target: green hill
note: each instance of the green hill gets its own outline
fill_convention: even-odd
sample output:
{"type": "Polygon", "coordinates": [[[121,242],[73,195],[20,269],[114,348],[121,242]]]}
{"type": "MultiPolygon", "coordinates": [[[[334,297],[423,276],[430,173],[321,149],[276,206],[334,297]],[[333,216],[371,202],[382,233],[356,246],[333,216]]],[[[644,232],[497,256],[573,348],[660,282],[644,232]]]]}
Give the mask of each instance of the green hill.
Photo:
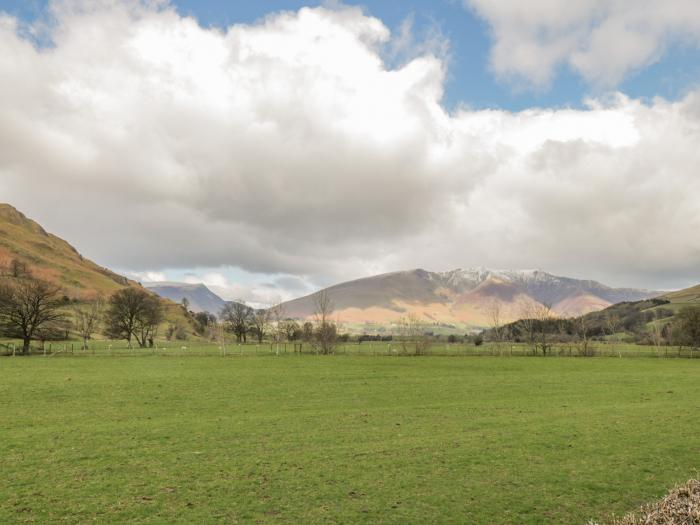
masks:
{"type": "Polygon", "coordinates": [[[700,284],[686,289],[668,293],[662,297],[668,300],[675,305],[700,305],[700,284]]]}
{"type": "MultiPolygon", "coordinates": [[[[552,317],[545,321],[537,321],[538,330],[560,339],[575,337],[584,325],[588,337],[605,338],[613,335],[618,338],[622,336],[626,339],[649,344],[654,333],[662,333],[665,339],[668,335],[666,329],[673,323],[679,311],[686,306],[700,306],[700,284],[686,289],[667,293],[658,297],[642,300],[621,302],[610,306],[602,310],[588,313],[583,316],[583,324],[573,319],[552,317]]],[[[504,325],[504,333],[515,339],[524,337],[524,322],[520,320],[504,325]]],[[[487,338],[494,335],[490,331],[486,331],[487,338]]]]}

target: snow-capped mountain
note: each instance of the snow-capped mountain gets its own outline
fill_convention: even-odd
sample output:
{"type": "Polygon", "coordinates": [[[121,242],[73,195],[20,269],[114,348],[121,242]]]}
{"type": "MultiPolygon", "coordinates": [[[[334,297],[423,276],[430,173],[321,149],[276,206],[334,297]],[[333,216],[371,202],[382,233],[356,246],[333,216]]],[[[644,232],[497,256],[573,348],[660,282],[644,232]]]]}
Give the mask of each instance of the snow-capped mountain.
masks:
{"type": "MultiPolygon", "coordinates": [[[[529,305],[548,303],[558,315],[571,316],[602,309],[617,302],[645,299],[660,294],[650,290],[613,288],[595,281],[558,276],[539,270],[499,270],[480,267],[439,272],[432,272],[421,269],[389,273],[342,283],[325,289],[336,306],[336,316],[342,321],[348,323],[390,323],[410,313],[434,322],[474,327],[485,326],[491,309],[497,304],[504,320],[516,320],[529,305]]],[[[313,302],[310,295],[284,304],[289,316],[306,319],[313,314],[313,302]]]]}

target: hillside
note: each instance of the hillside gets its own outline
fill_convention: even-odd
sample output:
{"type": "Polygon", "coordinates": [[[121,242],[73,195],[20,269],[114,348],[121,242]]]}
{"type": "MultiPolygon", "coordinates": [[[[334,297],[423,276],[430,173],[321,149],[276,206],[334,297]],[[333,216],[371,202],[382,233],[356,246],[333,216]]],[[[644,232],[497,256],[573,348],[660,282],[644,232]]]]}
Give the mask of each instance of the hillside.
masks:
{"type": "MultiPolygon", "coordinates": [[[[83,257],[74,247],[64,240],[48,232],[41,226],[10,205],[0,203],[0,269],[4,270],[8,269],[13,260],[24,264],[33,276],[53,283],[59,286],[68,297],[80,301],[90,300],[99,294],[105,297],[127,286],[140,286],[136,282],[128,279],[83,257]]],[[[191,323],[180,306],[167,299],[162,299],[165,310],[166,322],[191,328],[191,323]]]]}
{"type": "MultiPolygon", "coordinates": [[[[538,270],[494,270],[477,268],[444,272],[431,272],[421,269],[389,273],[342,283],[325,289],[337,308],[334,314],[342,323],[357,324],[389,324],[408,314],[413,314],[429,322],[475,328],[487,326],[493,305],[498,305],[503,322],[517,320],[527,308],[538,303],[548,303],[559,316],[570,316],[600,310],[618,302],[642,300],[659,294],[649,290],[611,288],[598,282],[557,276],[538,270]]],[[[284,306],[289,316],[302,319],[312,316],[314,311],[312,295],[286,302],[284,306]]]]}
{"type": "Polygon", "coordinates": [[[196,312],[200,312],[204,311],[218,315],[226,303],[224,300],[210,290],[203,284],[192,284],[169,282],[154,282],[152,283],[144,283],[143,286],[162,297],[169,299],[177,303],[181,303],[183,298],[187,299],[189,303],[189,310],[196,312]]]}
{"type": "MultiPolygon", "coordinates": [[[[613,331],[618,335],[625,334],[626,338],[648,343],[655,326],[661,329],[673,322],[678,311],[682,308],[688,306],[700,306],[700,284],[689,288],[664,294],[653,298],[635,301],[626,301],[615,304],[601,310],[587,313],[584,317],[585,323],[582,325],[577,322],[551,322],[546,324],[545,332],[559,337],[563,333],[573,336],[584,325],[589,336],[596,337],[610,336],[613,331]]],[[[517,320],[504,326],[505,333],[516,334],[522,334],[521,325],[517,320]]]]}
{"type": "Polygon", "coordinates": [[[684,305],[689,304],[693,304],[700,305],[700,284],[689,288],[665,294],[663,297],[674,304],[680,304],[684,305]]]}
{"type": "Polygon", "coordinates": [[[85,258],[70,244],[58,237],[47,232],[38,224],[8,204],[0,204],[0,267],[7,268],[13,259],[24,263],[33,275],[61,286],[68,296],[81,300],[87,300],[99,293],[106,296],[119,289],[135,283],[85,258]]]}

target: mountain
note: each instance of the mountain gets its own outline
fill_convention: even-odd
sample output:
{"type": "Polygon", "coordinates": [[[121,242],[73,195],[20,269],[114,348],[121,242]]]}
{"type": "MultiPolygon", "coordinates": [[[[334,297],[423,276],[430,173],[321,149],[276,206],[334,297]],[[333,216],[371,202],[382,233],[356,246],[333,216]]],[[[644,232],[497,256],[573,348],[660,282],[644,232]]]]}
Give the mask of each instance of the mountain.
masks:
{"type": "MultiPolygon", "coordinates": [[[[411,313],[428,322],[474,328],[487,326],[494,305],[498,305],[502,322],[517,320],[527,308],[539,303],[548,303],[559,316],[571,316],[598,310],[622,301],[635,301],[660,295],[655,291],[623,288],[612,288],[595,281],[556,276],[540,270],[494,270],[482,268],[432,272],[421,269],[389,273],[338,284],[325,290],[335,306],[334,314],[342,323],[357,324],[387,324],[411,313]]],[[[312,317],[314,312],[313,294],[284,303],[287,316],[303,319],[312,317]]]]}
{"type": "Polygon", "coordinates": [[[152,291],[160,296],[171,300],[177,303],[181,303],[184,297],[188,300],[190,310],[196,312],[206,311],[218,315],[226,303],[224,300],[210,290],[203,284],[192,284],[169,282],[154,282],[150,283],[144,283],[144,287],[152,291]]]}
{"type": "Polygon", "coordinates": [[[22,263],[34,276],[54,283],[62,287],[68,296],[81,300],[89,299],[98,294],[106,296],[119,289],[136,283],[83,257],[75,248],[61,238],[47,232],[36,222],[28,218],[9,204],[0,203],[0,268],[8,268],[13,260],[22,263]]]}

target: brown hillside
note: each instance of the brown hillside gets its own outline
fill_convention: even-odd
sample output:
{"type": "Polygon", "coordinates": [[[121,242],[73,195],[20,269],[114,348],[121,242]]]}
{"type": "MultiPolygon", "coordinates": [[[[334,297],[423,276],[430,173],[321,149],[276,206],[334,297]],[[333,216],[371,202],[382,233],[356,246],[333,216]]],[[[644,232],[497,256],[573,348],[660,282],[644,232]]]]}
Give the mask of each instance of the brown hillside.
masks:
{"type": "Polygon", "coordinates": [[[24,263],[33,275],[61,286],[70,297],[82,300],[89,299],[99,293],[106,296],[125,286],[137,284],[128,279],[100,266],[85,258],[71,245],[58,237],[47,232],[38,224],[8,204],[0,204],[0,267],[7,268],[13,259],[24,263]]]}

